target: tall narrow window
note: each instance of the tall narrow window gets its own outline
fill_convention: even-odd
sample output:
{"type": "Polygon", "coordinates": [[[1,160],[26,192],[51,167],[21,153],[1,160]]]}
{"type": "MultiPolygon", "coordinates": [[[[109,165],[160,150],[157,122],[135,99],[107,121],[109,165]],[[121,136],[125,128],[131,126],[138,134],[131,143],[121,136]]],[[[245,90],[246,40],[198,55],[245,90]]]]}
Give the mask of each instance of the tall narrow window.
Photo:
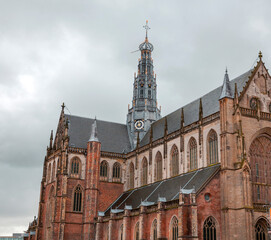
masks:
{"type": "Polygon", "coordinates": [[[256,240],[265,240],[269,239],[266,237],[268,236],[267,229],[268,224],[267,224],[265,220],[261,219],[260,219],[255,226],[255,234],[256,240]]]}
{"type": "Polygon", "coordinates": [[[129,189],[134,188],[134,167],[133,163],[130,163],[129,176],[129,186],[131,188],[129,189]]]}
{"type": "Polygon", "coordinates": [[[120,164],[116,162],[115,164],[114,162],[113,169],[113,182],[121,182],[121,168],[120,164]]]}
{"type": "Polygon", "coordinates": [[[55,180],[55,168],[56,164],[55,166],[55,161],[53,162],[52,175],[52,180],[55,180]]]}
{"type": "Polygon", "coordinates": [[[151,90],[148,90],[148,97],[150,100],[151,96],[151,90]]]}
{"type": "Polygon", "coordinates": [[[142,183],[141,181],[142,185],[146,185],[147,184],[148,170],[148,163],[146,158],[145,157],[142,161],[142,183]]]}
{"type": "Polygon", "coordinates": [[[80,160],[77,158],[73,158],[71,161],[71,174],[74,175],[78,175],[80,171],[80,160]]]}
{"type": "Polygon", "coordinates": [[[205,221],[204,223],[203,232],[203,240],[214,240],[218,239],[216,237],[216,228],[214,219],[212,217],[208,217],[205,221]]]}
{"type": "Polygon", "coordinates": [[[260,186],[258,184],[257,189],[257,198],[259,201],[261,197],[260,192],[260,186]]]}
{"type": "Polygon", "coordinates": [[[170,224],[170,240],[178,240],[178,219],[175,217],[173,217],[170,224]]]}
{"type": "Polygon", "coordinates": [[[259,177],[259,167],[257,162],[256,165],[256,177],[259,177]]]}
{"type": "Polygon", "coordinates": [[[208,135],[208,145],[207,143],[208,149],[207,155],[208,157],[208,164],[213,164],[218,162],[218,140],[216,132],[213,130],[211,130],[208,135]]]}
{"type": "Polygon", "coordinates": [[[108,175],[108,165],[107,160],[106,162],[105,160],[101,162],[100,169],[100,179],[103,181],[107,181],[108,175]]]}
{"type": "Polygon", "coordinates": [[[79,186],[78,185],[75,189],[74,194],[73,209],[73,211],[77,212],[81,212],[82,210],[82,188],[79,186]]]}
{"type": "Polygon", "coordinates": [[[157,240],[157,220],[155,219],[152,224],[151,236],[151,240],[157,240]]]}
{"type": "Polygon", "coordinates": [[[179,173],[179,158],[178,149],[175,144],[172,148],[171,153],[171,175],[174,176],[178,175],[179,173]]]}
{"type": "Polygon", "coordinates": [[[189,142],[189,152],[190,166],[190,170],[196,169],[197,167],[197,144],[195,139],[193,138],[191,138],[189,142]]]}
{"type": "Polygon", "coordinates": [[[51,180],[51,163],[50,163],[47,169],[48,173],[47,171],[47,182],[50,182],[51,180]]]}
{"type": "Polygon", "coordinates": [[[156,173],[156,181],[162,180],[162,156],[160,152],[157,152],[155,160],[156,166],[155,175],[156,173]]]}
{"type": "Polygon", "coordinates": [[[139,240],[139,222],[137,222],[137,224],[135,226],[134,234],[134,238],[135,240],[139,240]]]}
{"type": "Polygon", "coordinates": [[[123,240],[123,224],[122,224],[119,230],[119,240],[123,240]]]}
{"type": "Polygon", "coordinates": [[[141,90],[140,88],[140,98],[143,98],[144,97],[143,94],[144,93],[142,88],[141,90]]]}

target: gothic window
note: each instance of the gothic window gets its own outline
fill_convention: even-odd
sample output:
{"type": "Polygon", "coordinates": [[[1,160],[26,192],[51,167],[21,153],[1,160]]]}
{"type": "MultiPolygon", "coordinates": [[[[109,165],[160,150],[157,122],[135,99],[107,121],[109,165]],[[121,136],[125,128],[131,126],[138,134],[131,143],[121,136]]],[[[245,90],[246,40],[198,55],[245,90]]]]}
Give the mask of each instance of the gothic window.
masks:
{"type": "Polygon", "coordinates": [[[174,176],[179,174],[179,156],[178,149],[175,144],[172,148],[171,153],[171,175],[174,176]]]}
{"type": "Polygon", "coordinates": [[[155,172],[156,177],[156,181],[162,180],[162,156],[160,152],[158,151],[155,158],[156,167],[155,172]]]}
{"type": "Polygon", "coordinates": [[[146,185],[147,184],[148,172],[148,163],[146,158],[143,158],[142,163],[142,185],[146,185]]]}
{"type": "Polygon", "coordinates": [[[51,180],[51,163],[50,163],[47,170],[48,171],[47,174],[47,182],[50,182],[51,180]]]}
{"type": "Polygon", "coordinates": [[[267,224],[265,220],[261,219],[260,219],[255,226],[255,234],[256,240],[265,240],[269,239],[266,237],[268,236],[267,231],[267,224]]]}
{"type": "Polygon", "coordinates": [[[82,210],[82,188],[79,186],[77,186],[74,191],[73,207],[73,211],[76,212],[81,212],[82,210]]]}
{"type": "Polygon", "coordinates": [[[123,240],[123,224],[122,224],[119,230],[119,240],[123,240]]]}
{"type": "Polygon", "coordinates": [[[114,162],[113,169],[113,181],[116,182],[121,182],[121,166],[117,161],[115,164],[114,162]]]}
{"type": "Polygon", "coordinates": [[[208,163],[210,165],[218,162],[218,140],[216,132],[213,130],[211,130],[208,135],[207,151],[208,163]]]}
{"type": "Polygon", "coordinates": [[[108,177],[108,165],[107,160],[106,162],[105,160],[101,162],[100,169],[100,179],[103,181],[107,181],[108,177]]]}
{"type": "Polygon", "coordinates": [[[209,217],[205,220],[203,228],[203,240],[214,240],[218,239],[216,237],[216,231],[215,220],[211,217],[209,217]]]}
{"type": "Polygon", "coordinates": [[[137,222],[136,226],[135,224],[134,234],[134,238],[135,240],[139,240],[139,222],[137,222]]]}
{"type": "Polygon", "coordinates": [[[197,167],[197,144],[195,138],[192,137],[189,142],[189,158],[190,166],[190,170],[196,169],[197,167]]]}
{"type": "Polygon", "coordinates": [[[150,100],[151,96],[151,90],[148,90],[148,97],[150,100]]]}
{"type": "Polygon", "coordinates": [[[71,161],[71,174],[74,175],[78,175],[80,172],[80,160],[77,158],[73,158],[71,161]]]}
{"type": "Polygon", "coordinates": [[[174,216],[171,221],[170,226],[170,240],[178,240],[178,219],[174,216]]]}
{"type": "Polygon", "coordinates": [[[264,134],[255,139],[251,144],[250,149],[249,147],[249,152],[251,171],[252,186],[253,192],[253,202],[259,204],[265,204],[271,202],[271,194],[267,194],[270,192],[271,176],[271,171],[268,171],[268,169],[271,169],[271,139],[268,135],[264,134]]]}
{"type": "Polygon", "coordinates": [[[129,174],[129,186],[130,190],[132,188],[134,188],[134,167],[133,163],[130,163],[129,174]]]}
{"type": "Polygon", "coordinates": [[[157,220],[155,219],[152,224],[151,236],[151,240],[157,240],[157,220]]]}
{"type": "Polygon", "coordinates": [[[141,98],[145,97],[143,96],[144,92],[143,89],[140,89],[140,98],[141,98]]]}
{"type": "Polygon", "coordinates": [[[56,179],[55,178],[55,161],[53,162],[52,175],[52,180],[56,179]]]}

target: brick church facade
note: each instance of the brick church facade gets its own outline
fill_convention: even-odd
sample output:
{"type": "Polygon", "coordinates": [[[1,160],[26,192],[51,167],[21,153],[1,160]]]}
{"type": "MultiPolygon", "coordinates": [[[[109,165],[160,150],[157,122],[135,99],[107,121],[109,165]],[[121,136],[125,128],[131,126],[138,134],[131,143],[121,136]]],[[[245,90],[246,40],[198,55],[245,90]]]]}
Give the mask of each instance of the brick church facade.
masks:
{"type": "Polygon", "coordinates": [[[152,57],[153,46],[148,39],[148,26],[146,25],[146,39],[139,47],[141,54],[138,64],[138,70],[134,77],[132,106],[128,111],[126,124],[115,123],[65,114],[63,104],[56,133],[52,132],[43,167],[38,217],[35,229],[35,239],[44,240],[58,239],[63,240],[129,240],[178,240],[267,240],[270,226],[268,210],[271,202],[271,78],[263,61],[261,52],[254,68],[230,81],[227,70],[222,85],[196,100],[163,117],[157,107],[157,86],[152,57]]]}

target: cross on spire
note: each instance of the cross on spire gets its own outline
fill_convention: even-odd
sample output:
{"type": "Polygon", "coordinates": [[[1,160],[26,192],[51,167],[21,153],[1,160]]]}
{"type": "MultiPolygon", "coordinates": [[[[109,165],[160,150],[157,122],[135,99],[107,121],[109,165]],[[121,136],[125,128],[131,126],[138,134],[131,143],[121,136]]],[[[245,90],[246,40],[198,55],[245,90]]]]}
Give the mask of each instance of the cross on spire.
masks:
{"type": "Polygon", "coordinates": [[[148,25],[148,20],[146,20],[146,25],[145,25],[142,27],[146,29],[146,40],[148,37],[148,31],[150,28],[148,25]]]}

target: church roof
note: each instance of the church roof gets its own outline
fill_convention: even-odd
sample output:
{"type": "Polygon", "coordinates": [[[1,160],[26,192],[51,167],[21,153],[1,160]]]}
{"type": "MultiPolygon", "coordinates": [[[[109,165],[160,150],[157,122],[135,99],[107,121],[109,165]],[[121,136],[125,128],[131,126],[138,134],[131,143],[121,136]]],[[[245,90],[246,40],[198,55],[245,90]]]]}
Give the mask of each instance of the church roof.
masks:
{"type": "MultiPolygon", "coordinates": [[[[127,130],[127,125],[123,124],[116,123],[99,120],[95,120],[97,121],[97,136],[101,144],[101,150],[106,152],[121,153],[130,151],[130,143],[127,130]]],[[[69,124],[68,134],[70,138],[69,142],[69,146],[74,147],[82,148],[87,149],[87,143],[90,137],[91,133],[91,129],[95,119],[86,118],[82,117],[65,114],[65,118],[68,118],[69,124]]]]}
{"type": "MultiPolygon", "coordinates": [[[[167,118],[168,132],[169,134],[180,129],[181,117],[181,107],[175,111],[171,113],[157,121],[152,124],[153,130],[153,141],[163,137],[164,135],[165,117],[167,118]]],[[[219,110],[219,99],[221,95],[222,90],[222,86],[221,86],[201,97],[202,101],[203,111],[203,117],[206,117],[220,111],[219,110]]],[[[199,110],[200,98],[188,104],[183,107],[184,111],[184,126],[189,125],[199,120],[199,110]]],[[[230,81],[230,85],[231,89],[234,89],[234,84],[237,83],[237,87],[238,93],[240,93],[248,80],[252,70],[251,70],[230,81]]],[[[143,145],[149,144],[150,136],[150,129],[140,142],[140,146],[145,146],[143,145]]]]}
{"type": "Polygon", "coordinates": [[[197,193],[201,191],[202,187],[217,173],[220,168],[220,164],[219,164],[204,168],[191,172],[183,174],[167,179],[144,186],[124,192],[105,212],[106,215],[108,215],[111,209],[123,209],[127,206],[131,206],[133,210],[134,209],[138,208],[143,202],[148,203],[156,204],[158,199],[158,198],[162,198],[166,201],[177,200],[179,197],[180,188],[184,192],[193,189],[197,193]]]}

